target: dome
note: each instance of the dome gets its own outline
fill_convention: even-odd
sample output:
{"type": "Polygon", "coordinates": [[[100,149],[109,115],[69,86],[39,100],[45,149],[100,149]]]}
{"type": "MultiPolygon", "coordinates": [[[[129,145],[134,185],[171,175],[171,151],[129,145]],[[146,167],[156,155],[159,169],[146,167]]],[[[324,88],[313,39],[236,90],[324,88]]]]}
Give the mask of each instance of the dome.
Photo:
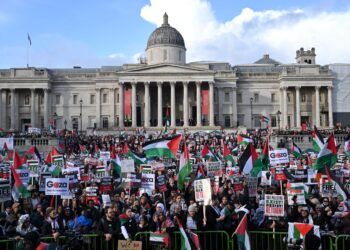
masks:
{"type": "Polygon", "coordinates": [[[148,50],[151,47],[163,45],[172,45],[180,47],[185,48],[185,45],[184,40],[181,34],[174,28],[169,25],[168,20],[168,15],[165,13],[163,17],[163,24],[155,30],[153,31],[148,40],[147,47],[148,50]]]}

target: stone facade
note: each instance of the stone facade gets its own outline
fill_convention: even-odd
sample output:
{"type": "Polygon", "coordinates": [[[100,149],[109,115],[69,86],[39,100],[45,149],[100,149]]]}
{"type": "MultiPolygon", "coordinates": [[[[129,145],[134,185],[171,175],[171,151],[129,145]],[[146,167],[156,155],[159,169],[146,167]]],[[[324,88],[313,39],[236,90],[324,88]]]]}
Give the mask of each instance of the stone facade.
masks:
{"type": "Polygon", "coordinates": [[[183,127],[212,128],[216,126],[233,127],[244,125],[249,128],[266,127],[266,123],[260,123],[261,114],[270,119],[270,126],[275,128],[300,127],[305,124],[321,127],[333,127],[333,119],[332,92],[334,76],[328,67],[317,65],[315,50],[297,50],[295,64],[282,64],[265,55],[253,64],[231,66],[228,62],[205,61],[186,63],[186,50],[184,41],[180,33],[168,24],[168,17],[164,16],[162,31],[153,32],[149,39],[146,51],[147,58],[136,64],[125,64],[121,66],[104,66],[100,68],[88,69],[77,67],[70,69],[22,68],[0,69],[0,127],[4,129],[24,130],[30,126],[46,129],[50,124],[59,129],[64,128],[64,121],[67,120],[67,129],[85,130],[93,127],[100,129],[124,128],[124,126],[139,127],[162,127],[168,120],[170,127],[183,127]]]}

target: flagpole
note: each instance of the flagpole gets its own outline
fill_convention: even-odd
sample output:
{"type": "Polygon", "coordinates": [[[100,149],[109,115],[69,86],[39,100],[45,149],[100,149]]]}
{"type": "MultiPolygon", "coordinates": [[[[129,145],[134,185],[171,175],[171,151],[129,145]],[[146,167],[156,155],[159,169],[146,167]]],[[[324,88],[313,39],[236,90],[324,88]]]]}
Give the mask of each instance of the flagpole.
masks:
{"type": "Polygon", "coordinates": [[[247,213],[245,213],[245,214],[241,220],[234,233],[232,234],[236,234],[237,232],[237,231],[241,225],[244,219],[247,215],[247,213]]]}

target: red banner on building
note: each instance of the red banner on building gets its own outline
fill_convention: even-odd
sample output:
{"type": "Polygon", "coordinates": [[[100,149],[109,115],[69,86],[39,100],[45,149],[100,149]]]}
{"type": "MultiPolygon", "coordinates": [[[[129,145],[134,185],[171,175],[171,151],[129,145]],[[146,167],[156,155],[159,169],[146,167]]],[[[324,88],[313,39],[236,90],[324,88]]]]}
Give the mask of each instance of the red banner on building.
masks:
{"type": "Polygon", "coordinates": [[[125,88],[124,93],[124,116],[130,118],[131,118],[131,88],[127,89],[128,88],[125,88]]]}
{"type": "Polygon", "coordinates": [[[202,94],[201,98],[202,102],[202,115],[208,115],[209,113],[209,97],[208,92],[210,91],[206,90],[202,90],[202,94]]]}

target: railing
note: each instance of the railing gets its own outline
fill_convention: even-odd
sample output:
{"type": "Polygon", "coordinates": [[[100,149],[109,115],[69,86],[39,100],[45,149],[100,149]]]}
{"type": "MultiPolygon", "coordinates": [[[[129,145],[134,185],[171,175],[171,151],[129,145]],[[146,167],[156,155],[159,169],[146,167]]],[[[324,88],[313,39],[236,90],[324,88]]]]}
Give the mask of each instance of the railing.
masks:
{"type": "Polygon", "coordinates": [[[345,235],[338,235],[334,241],[334,249],[337,250],[346,250],[350,249],[350,237],[349,233],[348,235],[343,234],[345,235]]]}

